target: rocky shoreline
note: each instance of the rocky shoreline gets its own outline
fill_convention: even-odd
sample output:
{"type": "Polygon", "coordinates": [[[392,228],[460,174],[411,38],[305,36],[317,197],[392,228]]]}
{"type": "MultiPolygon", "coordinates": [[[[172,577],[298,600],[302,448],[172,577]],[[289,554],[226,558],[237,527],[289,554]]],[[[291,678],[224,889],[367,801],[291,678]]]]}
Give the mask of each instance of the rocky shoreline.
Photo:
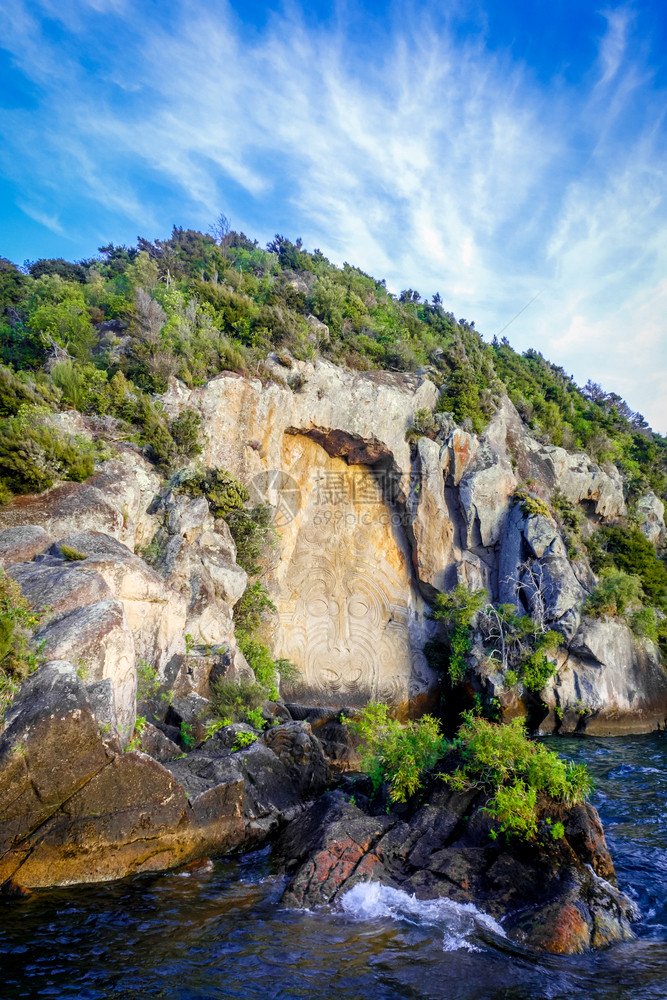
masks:
{"type": "MultiPolygon", "coordinates": [[[[436,780],[414,806],[391,809],[371,794],[368,779],[344,774],[333,777],[322,745],[306,721],[283,721],[260,735],[240,724],[223,727],[192,751],[161,763],[142,751],[122,752],[116,736],[106,731],[98,683],[86,687],[70,662],[52,661],[41,666],[25,685],[10,712],[0,743],[0,882],[5,893],[21,895],[32,889],[116,879],[139,873],[168,870],[206,856],[253,848],[277,837],[275,850],[290,878],[282,901],[287,905],[309,907],[333,903],[358,882],[374,881],[415,894],[419,898],[470,902],[502,923],[510,938],[539,950],[570,954],[631,938],[635,907],[617,888],[614,870],[596,811],[590,805],[567,807],[544,803],[564,826],[564,838],[554,842],[543,824],[536,844],[494,843],[489,838],[490,823],[480,791],[454,793],[436,780]]],[[[165,746],[157,740],[156,755],[164,755],[165,746]]]]}

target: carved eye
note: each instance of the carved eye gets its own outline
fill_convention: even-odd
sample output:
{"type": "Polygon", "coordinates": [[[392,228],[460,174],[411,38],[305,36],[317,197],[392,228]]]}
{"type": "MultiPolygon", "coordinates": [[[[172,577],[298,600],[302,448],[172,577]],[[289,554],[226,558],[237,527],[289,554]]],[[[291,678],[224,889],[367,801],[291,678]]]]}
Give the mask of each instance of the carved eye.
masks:
{"type": "Polygon", "coordinates": [[[307,611],[309,615],[315,618],[321,618],[329,616],[329,603],[327,599],[323,597],[312,597],[307,603],[307,611]]]}
{"type": "Polygon", "coordinates": [[[349,601],[347,606],[348,614],[353,618],[359,619],[367,617],[371,610],[367,602],[358,597],[352,597],[349,601]]]}

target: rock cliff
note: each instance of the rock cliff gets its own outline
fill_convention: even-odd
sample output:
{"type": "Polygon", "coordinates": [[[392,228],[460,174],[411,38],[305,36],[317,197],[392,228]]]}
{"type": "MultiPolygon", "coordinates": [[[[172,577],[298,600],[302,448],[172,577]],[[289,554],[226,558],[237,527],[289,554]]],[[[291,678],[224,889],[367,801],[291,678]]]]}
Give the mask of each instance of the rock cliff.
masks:
{"type": "MultiPolygon", "coordinates": [[[[290,387],[284,363],[271,356],[264,381],[227,372],[192,390],[173,378],[160,403],[171,418],[193,411],[201,417],[200,452],[189,470],[225,469],[249,489],[252,504],[269,504],[276,532],[276,546],[265,561],[264,580],[275,608],[267,635],[274,656],[293,662],[298,672],[281,685],[285,702],[267,703],[257,710],[276,725],[259,736],[246,725],[210,723],[214,679],[254,684],[255,676],[239,648],[233,613],[249,582],[227,522],[214,514],[205,497],[181,491],[185,473],[164,482],[116,422],[69,415],[70,430],[114,450],[84,483],[67,482],[0,507],[0,563],[40,616],[35,638],[42,664],[25,682],[5,717],[0,738],[0,884],[32,887],[116,878],[130,873],[170,868],[196,857],[259,843],[317,800],[333,771],[352,769],[359,761],[338,717],[371,700],[391,702],[400,717],[417,716],[441,700],[444,674],[428,651],[443,638],[431,613],[440,591],[485,588],[490,603],[516,605],[562,637],[555,671],[538,692],[508,681],[474,625],[463,695],[487,699],[505,719],[524,713],[545,731],[643,732],[666,724],[667,680],[656,645],[615,617],[589,619],[582,608],[597,584],[582,544],[574,555],[551,502],[556,494],[579,514],[583,539],[626,516],[622,482],[616,470],[533,438],[506,397],[479,436],[457,426],[448,414],[436,414],[426,433],[419,434],[419,413],[434,410],[439,390],[426,376],[345,371],[330,363],[290,362],[290,387]]],[[[585,913],[557,874],[556,854],[545,862],[557,916],[571,905],[580,914],[577,942],[586,947],[626,934],[629,909],[568,855],[585,897],[585,913]]],[[[662,504],[649,493],[636,508],[643,537],[659,547],[665,539],[662,504]]],[[[425,867],[386,847],[387,877],[413,890],[425,867]]],[[[481,860],[460,878],[487,884],[497,855],[471,841],[481,860]]],[[[383,846],[396,837],[397,821],[381,819],[383,846]]],[[[353,816],[363,838],[378,818],[353,816]]],[[[450,834],[432,851],[450,850],[450,834]]]]}
{"type": "MultiPolygon", "coordinates": [[[[416,714],[439,696],[439,679],[423,648],[438,632],[428,613],[436,593],[462,583],[472,589],[484,587],[493,602],[510,602],[532,613],[538,604],[545,624],[567,639],[558,656],[559,671],[541,694],[542,728],[602,732],[644,731],[666,724],[667,680],[655,646],[616,620],[582,621],[581,608],[596,584],[584,553],[571,559],[563,531],[549,511],[527,513],[513,498],[517,485],[533,482],[547,499],[556,490],[579,511],[589,530],[625,515],[622,481],[615,467],[600,468],[587,457],[531,438],[513,405],[505,398],[481,436],[469,433],[437,414],[437,432],[405,440],[417,412],[434,408],[439,392],[427,377],[383,372],[349,372],[327,362],[291,362],[295,390],[285,383],[286,368],[273,355],[268,362],[269,382],[225,373],[194,390],[173,379],[161,402],[172,417],[192,409],[202,417],[200,467],[226,469],[249,487],[253,503],[268,503],[273,508],[279,543],[267,567],[266,583],[277,610],[270,639],[274,654],[292,660],[301,674],[288,690],[291,700],[324,705],[359,705],[371,698],[392,702],[403,715],[416,714]]],[[[47,606],[39,636],[49,657],[84,661],[93,680],[112,679],[121,734],[128,739],[134,724],[137,663],[148,662],[181,698],[193,692],[206,698],[213,651],[226,651],[228,676],[250,676],[235,643],[232,610],[247,582],[226,523],[213,517],[204,498],[191,498],[164,487],[152,467],[131,447],[110,435],[117,457],[102,462],[88,482],[58,484],[42,495],[21,497],[0,509],[0,558],[34,606],[47,606]],[[61,546],[80,550],[85,560],[67,561],[61,546]],[[186,663],[185,635],[191,636],[186,663]]],[[[526,710],[523,696],[502,691],[502,680],[482,656],[471,663],[474,687],[512,713],[526,710]]],[[[644,534],[658,544],[665,534],[661,502],[650,493],[637,505],[644,534]]],[[[72,414],[72,430],[99,438],[101,422],[72,414]]]]}

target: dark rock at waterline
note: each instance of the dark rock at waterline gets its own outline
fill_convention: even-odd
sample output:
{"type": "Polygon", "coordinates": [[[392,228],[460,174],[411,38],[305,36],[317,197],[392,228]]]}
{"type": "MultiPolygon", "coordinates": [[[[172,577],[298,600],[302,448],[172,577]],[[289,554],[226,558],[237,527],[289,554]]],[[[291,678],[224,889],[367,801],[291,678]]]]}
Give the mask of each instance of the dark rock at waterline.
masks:
{"type": "Polygon", "coordinates": [[[491,820],[483,810],[486,799],[478,792],[454,793],[436,784],[424,805],[405,819],[393,813],[372,816],[340,790],[326,794],[281,834],[276,849],[291,877],[282,901],[291,906],[308,907],[335,902],[358,882],[374,881],[414,894],[420,899],[447,898],[459,903],[472,903],[501,922],[509,937],[535,949],[565,954],[576,953],[633,937],[629,922],[636,917],[633,904],[615,887],[615,873],[596,811],[587,804],[569,809],[550,802],[543,802],[540,815],[564,823],[565,837],[555,841],[546,823],[540,822],[540,834],[536,843],[493,841],[489,836],[491,820]]]}
{"type": "MultiPolygon", "coordinates": [[[[104,706],[105,698],[91,697],[71,662],[52,660],[40,667],[21,689],[7,715],[6,727],[0,738],[0,886],[31,888],[110,880],[139,872],[165,870],[204,856],[255,845],[296,814],[326,787],[328,768],[320,746],[306,722],[277,726],[238,751],[226,745],[224,730],[183,759],[171,762],[168,768],[144,752],[119,753],[108,723],[96,716],[96,705],[104,706]]],[[[154,730],[146,734],[156,756],[166,756],[167,747],[154,730]]]]}

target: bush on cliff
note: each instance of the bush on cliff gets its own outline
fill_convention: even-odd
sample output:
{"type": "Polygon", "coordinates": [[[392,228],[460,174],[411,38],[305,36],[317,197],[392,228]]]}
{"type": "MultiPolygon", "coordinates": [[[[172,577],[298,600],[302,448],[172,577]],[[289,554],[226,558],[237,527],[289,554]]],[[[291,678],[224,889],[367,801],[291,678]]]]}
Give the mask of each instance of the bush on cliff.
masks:
{"type": "Polygon", "coordinates": [[[253,722],[256,713],[266,699],[266,691],[261,685],[244,682],[234,682],[221,678],[211,683],[211,706],[213,713],[227,724],[234,722],[253,722]]]}
{"type": "Polygon", "coordinates": [[[436,594],[432,615],[433,619],[442,623],[447,627],[450,650],[448,668],[449,678],[453,684],[460,682],[464,677],[466,669],[466,657],[471,648],[471,625],[476,615],[488,601],[488,596],[485,590],[470,591],[465,585],[459,583],[453,592],[436,594]]]}
{"type": "Polygon", "coordinates": [[[0,419],[0,490],[5,503],[14,494],[23,494],[40,492],[51,487],[57,479],[71,480],[81,482],[92,475],[94,465],[93,448],[89,444],[44,423],[28,419],[29,415],[0,419]]]}
{"type": "Polygon", "coordinates": [[[418,791],[422,784],[422,779],[434,766],[444,753],[446,742],[441,733],[438,721],[430,715],[404,725],[391,717],[389,708],[383,703],[372,703],[366,707],[358,717],[344,722],[360,737],[361,768],[370,776],[376,791],[384,781],[388,786],[390,799],[394,802],[404,802],[418,791]]]}
{"type": "Polygon", "coordinates": [[[594,591],[584,604],[583,612],[593,617],[612,616],[621,616],[628,612],[639,611],[642,606],[643,592],[640,578],[620,570],[606,569],[601,574],[600,579],[594,591]]]}
{"type": "Polygon", "coordinates": [[[667,568],[664,561],[657,556],[655,548],[638,528],[618,525],[605,526],[599,528],[588,542],[588,552],[592,568],[597,574],[606,570],[616,570],[638,578],[648,602],[667,608],[667,568]]]}
{"type": "Polygon", "coordinates": [[[39,617],[32,611],[19,586],[6,572],[0,570],[0,722],[24,679],[37,667],[40,661],[39,652],[32,640],[33,633],[39,622],[39,617]]]}
{"type": "Polygon", "coordinates": [[[242,510],[250,496],[247,488],[226,470],[210,468],[205,472],[198,472],[183,478],[175,491],[193,497],[206,497],[211,513],[217,518],[226,518],[232,511],[242,510]]]}
{"type": "Polygon", "coordinates": [[[454,770],[442,775],[443,780],[455,791],[465,791],[476,788],[491,795],[485,810],[497,821],[500,832],[527,840],[535,839],[538,827],[537,805],[540,794],[569,805],[582,801],[592,791],[592,781],[584,765],[576,765],[564,760],[527,736],[523,719],[515,719],[508,725],[496,724],[464,712],[463,721],[451,751],[458,763],[454,770]]]}

